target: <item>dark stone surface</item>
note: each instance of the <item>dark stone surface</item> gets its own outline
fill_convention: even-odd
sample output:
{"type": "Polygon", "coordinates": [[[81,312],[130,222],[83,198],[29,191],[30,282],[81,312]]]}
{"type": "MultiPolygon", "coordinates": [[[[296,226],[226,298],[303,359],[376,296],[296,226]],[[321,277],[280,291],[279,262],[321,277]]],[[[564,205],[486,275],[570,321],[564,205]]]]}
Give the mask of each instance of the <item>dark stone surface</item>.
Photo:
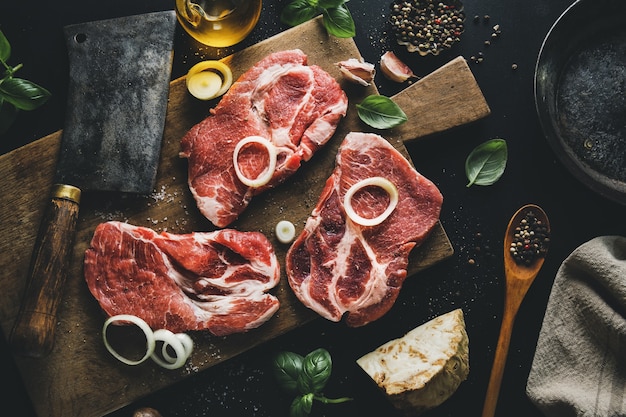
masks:
{"type": "MultiPolygon", "coordinates": [[[[387,21],[389,4],[370,0],[347,3],[356,23],[356,41],[367,62],[377,63],[382,52],[391,48],[421,77],[457,56],[478,57],[482,52],[483,62],[470,65],[493,113],[479,122],[409,144],[408,148],[417,169],[439,186],[445,198],[441,219],[455,249],[454,257],[407,280],[395,306],[387,316],[363,328],[353,329],[321,319],[112,414],[116,417],[131,416],[134,409],[146,404],[159,410],[165,416],[286,416],[292,398],[278,390],[270,370],[271,357],[281,349],[305,354],[321,346],[329,350],[335,365],[326,393],[329,397],[352,396],[356,400],[338,405],[314,404],[312,416],[395,416],[395,412],[355,363],[356,358],[434,317],[459,307],[463,308],[470,341],[470,375],[451,399],[427,414],[433,416],[480,415],[497,340],[504,301],[503,258],[503,234],[509,218],[525,203],[536,203],[545,209],[552,224],[552,245],[543,268],[519,310],[496,415],[542,416],[525,395],[525,386],[553,279],[562,261],[579,245],[596,236],[610,234],[626,235],[623,206],[603,198],[575,179],[561,164],[542,134],[534,104],[533,91],[534,67],[543,39],[554,21],[570,4],[572,0],[505,2],[498,0],[478,0],[464,4],[468,20],[460,42],[438,56],[421,57],[393,44],[387,21]],[[504,176],[493,186],[467,188],[463,161],[475,146],[496,136],[507,140],[510,156],[504,176]],[[492,39],[493,27],[500,24],[501,36],[492,39]]],[[[67,64],[61,29],[63,25],[142,12],[173,9],[173,0],[110,0],[106,2],[67,0],[59,3],[34,0],[30,2],[4,1],[0,6],[0,28],[10,40],[14,51],[11,63],[24,62],[20,75],[48,87],[54,96],[46,106],[29,114],[23,112],[10,132],[0,140],[2,153],[60,129],[64,119],[67,83],[67,64]]],[[[200,47],[179,29],[176,33],[173,78],[183,75],[196,61],[225,55],[286,29],[277,17],[287,0],[266,0],[259,25],[242,44],[222,50],[200,47]]],[[[1,377],[7,389],[2,391],[4,409],[24,410],[14,415],[32,416],[32,411],[10,356],[4,354],[1,363],[1,377]]],[[[403,86],[387,82],[378,74],[376,84],[383,95],[391,96],[403,86]]],[[[0,347],[6,352],[6,341],[0,340],[0,347]]]]}

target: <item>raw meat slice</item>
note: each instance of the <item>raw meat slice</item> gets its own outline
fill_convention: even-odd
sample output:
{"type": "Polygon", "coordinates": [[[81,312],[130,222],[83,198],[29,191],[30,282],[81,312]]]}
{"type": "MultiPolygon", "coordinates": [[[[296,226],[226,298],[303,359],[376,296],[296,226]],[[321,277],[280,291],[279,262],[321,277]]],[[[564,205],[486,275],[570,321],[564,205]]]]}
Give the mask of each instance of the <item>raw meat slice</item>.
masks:
{"type": "MultiPolygon", "coordinates": [[[[180,156],[188,159],[188,183],[200,211],[206,217],[217,227],[225,227],[234,221],[246,208],[253,196],[279,184],[298,170],[303,161],[308,161],[316,151],[329,140],[347,109],[347,97],[335,79],[317,65],[307,66],[307,57],[301,50],[289,50],[270,54],[242,75],[233,85],[206,119],[191,128],[181,140],[180,156]],[[236,145],[247,136],[261,136],[270,141],[278,151],[276,168],[269,182],[263,186],[252,188],[242,183],[236,175],[233,160],[233,155],[236,145]]],[[[267,168],[267,150],[259,146],[246,146],[240,154],[238,162],[246,178],[256,178],[267,168]]]]}
{"type": "MultiPolygon", "coordinates": [[[[331,321],[340,321],[345,314],[346,324],[352,327],[362,326],[381,317],[393,306],[407,274],[408,257],[411,250],[422,243],[438,221],[443,199],[441,194],[435,185],[416,171],[405,158],[382,137],[375,134],[351,132],[345,138],[338,152],[335,170],[327,181],[316,206],[307,221],[304,229],[290,248],[286,258],[286,269],[290,286],[303,304],[331,321]],[[398,201],[395,209],[381,224],[374,226],[360,226],[345,215],[344,196],[351,186],[362,180],[374,177],[383,177],[392,182],[398,190],[398,201]]],[[[353,195],[352,206],[356,213],[365,218],[375,217],[389,205],[389,195],[379,187],[369,187],[353,195]]]]}
{"type": "Polygon", "coordinates": [[[276,286],[280,278],[280,268],[272,246],[263,234],[256,232],[242,232],[226,229],[213,232],[184,234],[157,233],[151,229],[118,222],[105,222],[97,227],[84,259],[84,275],[89,289],[107,315],[131,314],[141,317],[154,329],[164,328],[176,332],[208,329],[212,333],[220,336],[247,331],[257,327],[269,320],[279,307],[278,298],[266,292],[276,286]]]}

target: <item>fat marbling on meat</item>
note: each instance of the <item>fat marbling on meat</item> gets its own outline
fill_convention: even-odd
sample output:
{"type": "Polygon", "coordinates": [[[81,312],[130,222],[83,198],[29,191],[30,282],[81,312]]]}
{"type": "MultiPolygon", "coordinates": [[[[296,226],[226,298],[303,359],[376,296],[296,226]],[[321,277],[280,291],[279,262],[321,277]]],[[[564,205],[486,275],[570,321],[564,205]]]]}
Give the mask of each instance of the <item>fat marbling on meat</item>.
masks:
{"type": "MultiPolygon", "coordinates": [[[[271,53],[238,78],[208,117],[190,129],[182,139],[180,156],[188,159],[188,183],[200,212],[217,227],[225,227],[234,221],[245,210],[253,196],[281,183],[299,169],[302,162],[307,160],[332,137],[339,122],[347,112],[347,96],[333,77],[317,65],[307,65],[307,57],[300,49],[271,53]],[[251,187],[241,182],[236,173],[233,161],[233,153],[238,143],[248,136],[260,136],[270,141],[278,152],[276,168],[269,182],[261,187],[251,187]]],[[[267,150],[260,146],[248,146],[239,163],[248,178],[256,178],[267,166],[267,150]]]]}
{"type": "MultiPolygon", "coordinates": [[[[299,300],[306,306],[331,321],[340,321],[345,314],[345,323],[352,327],[362,326],[381,317],[393,306],[406,277],[409,252],[424,241],[438,221],[443,199],[439,190],[432,182],[423,176],[384,138],[376,134],[352,132],[346,136],[337,154],[335,169],[328,179],[316,205],[306,223],[304,229],[290,248],[286,258],[286,270],[290,286],[299,300]],[[394,184],[398,191],[398,202],[394,211],[381,223],[375,226],[363,226],[352,221],[346,214],[344,196],[351,186],[370,177],[384,177],[394,184]]],[[[390,200],[387,192],[378,187],[370,187],[352,198],[352,208],[363,217],[373,217],[386,208],[390,200]]]]}
{"type": "Polygon", "coordinates": [[[257,327],[269,320],[279,307],[279,299],[267,292],[278,284],[280,277],[280,268],[272,246],[265,236],[258,232],[243,232],[227,229],[211,232],[198,232],[187,234],[157,233],[151,229],[120,222],[108,222],[98,225],[84,257],[84,276],[90,291],[107,315],[132,314],[144,319],[154,330],[163,328],[176,332],[207,330],[219,336],[243,332],[257,327]]]}

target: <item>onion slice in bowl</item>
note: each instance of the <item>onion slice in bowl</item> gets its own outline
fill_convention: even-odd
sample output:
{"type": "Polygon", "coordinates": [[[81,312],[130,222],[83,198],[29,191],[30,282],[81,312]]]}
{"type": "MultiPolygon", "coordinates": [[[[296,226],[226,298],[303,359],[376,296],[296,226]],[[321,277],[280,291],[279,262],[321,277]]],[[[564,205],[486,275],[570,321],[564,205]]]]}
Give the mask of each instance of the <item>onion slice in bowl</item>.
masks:
{"type": "Polygon", "coordinates": [[[263,137],[259,136],[248,136],[237,143],[233,153],[233,162],[236,173],[237,176],[242,183],[253,188],[258,188],[268,183],[271,179],[276,168],[277,160],[277,156],[275,146],[270,141],[263,137]],[[252,179],[245,176],[239,168],[238,157],[241,150],[244,146],[251,143],[257,143],[266,148],[269,158],[269,162],[268,166],[264,172],[256,178],[252,179]]]}
{"type": "Polygon", "coordinates": [[[156,344],[154,333],[147,323],[142,319],[134,315],[122,314],[109,317],[104,323],[102,333],[105,346],[110,353],[118,360],[128,365],[136,365],[140,364],[153,355],[156,344]],[[138,327],[145,334],[146,340],[146,353],[141,359],[133,361],[119,354],[110,344],[107,337],[107,329],[110,324],[117,321],[130,322],[138,327]]]}
{"type": "Polygon", "coordinates": [[[383,222],[394,210],[398,202],[398,192],[396,187],[392,182],[385,178],[381,177],[371,177],[362,180],[356,183],[349,188],[344,197],[344,207],[347,215],[353,222],[363,226],[375,226],[383,222]],[[352,205],[352,198],[359,190],[369,186],[376,186],[381,188],[388,193],[390,200],[386,209],[379,215],[373,218],[365,218],[356,213],[352,205]]]}

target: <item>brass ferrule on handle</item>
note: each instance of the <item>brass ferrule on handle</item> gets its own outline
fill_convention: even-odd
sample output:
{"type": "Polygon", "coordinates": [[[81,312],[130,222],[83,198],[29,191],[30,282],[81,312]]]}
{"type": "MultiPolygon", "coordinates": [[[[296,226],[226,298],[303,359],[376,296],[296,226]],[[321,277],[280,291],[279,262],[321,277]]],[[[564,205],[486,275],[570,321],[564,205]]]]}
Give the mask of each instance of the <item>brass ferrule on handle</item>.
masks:
{"type": "Polygon", "coordinates": [[[54,184],[52,191],[52,198],[58,198],[72,201],[78,204],[80,203],[81,193],[80,189],[71,185],[63,184],[54,184]]]}

